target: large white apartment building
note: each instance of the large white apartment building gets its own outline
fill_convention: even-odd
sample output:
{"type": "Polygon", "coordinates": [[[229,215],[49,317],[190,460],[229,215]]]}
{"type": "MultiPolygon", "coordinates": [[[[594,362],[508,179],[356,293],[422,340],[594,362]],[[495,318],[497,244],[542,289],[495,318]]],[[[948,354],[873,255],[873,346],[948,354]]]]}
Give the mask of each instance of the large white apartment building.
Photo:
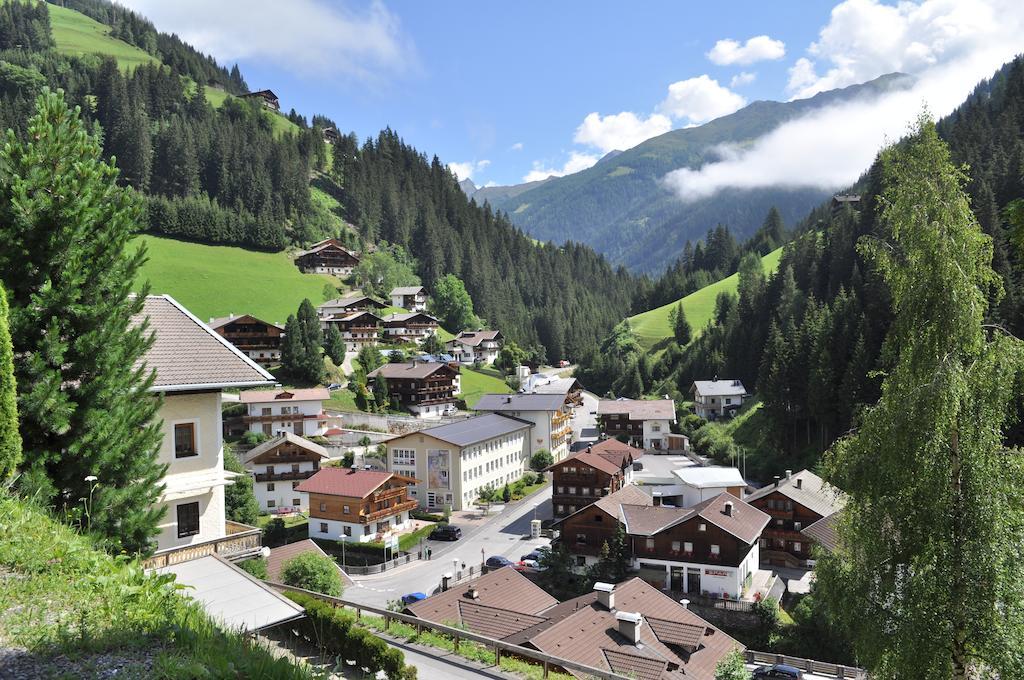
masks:
{"type": "Polygon", "coordinates": [[[529,421],[534,424],[530,437],[530,456],[542,449],[546,449],[551,453],[555,463],[562,461],[568,456],[573,434],[572,423],[572,408],[567,404],[565,395],[560,393],[550,394],[484,394],[474,407],[475,411],[496,413],[529,421]]]}
{"type": "Polygon", "coordinates": [[[518,480],[529,467],[531,422],[496,414],[485,414],[450,424],[426,429],[386,441],[388,471],[418,480],[414,487],[410,487],[409,496],[419,501],[421,507],[431,510],[442,510],[447,504],[453,510],[462,510],[470,507],[484,487],[499,489],[505,484],[518,480]]]}
{"type": "Polygon", "coordinates": [[[246,408],[246,415],[242,417],[246,430],[275,437],[283,432],[290,432],[301,437],[323,436],[327,429],[327,417],[323,408],[323,402],[330,399],[330,393],[325,387],[302,389],[250,390],[241,392],[240,399],[246,408]]]}
{"type": "Polygon", "coordinates": [[[221,409],[221,389],[271,385],[273,377],[190,313],[168,295],[146,297],[142,311],[132,322],[140,325],[147,318],[155,340],[142,361],[156,376],[150,391],[163,397],[159,413],[163,437],[159,452],[159,462],[168,466],[163,482],[164,489],[159,501],[165,510],[156,540],[157,556],[162,551],[223,538],[230,532],[225,519],[224,486],[231,483],[236,474],[224,470],[221,409]]]}

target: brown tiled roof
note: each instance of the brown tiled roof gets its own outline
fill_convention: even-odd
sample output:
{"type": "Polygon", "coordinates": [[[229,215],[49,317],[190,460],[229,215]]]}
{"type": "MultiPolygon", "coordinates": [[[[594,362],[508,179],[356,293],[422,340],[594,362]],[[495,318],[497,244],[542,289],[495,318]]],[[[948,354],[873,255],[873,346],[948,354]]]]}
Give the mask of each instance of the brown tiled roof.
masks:
{"type": "Polygon", "coordinates": [[[390,306],[370,296],[359,294],[345,297],[337,298],[321,303],[317,308],[334,307],[350,307],[357,304],[368,303],[379,308],[383,308],[390,306]]]}
{"type": "Polygon", "coordinates": [[[594,590],[580,596],[557,604],[543,611],[544,620],[532,627],[509,636],[504,640],[512,644],[523,645],[535,636],[547,628],[563,620],[580,609],[589,606],[597,599],[597,594],[594,590]]]}
{"type": "Polygon", "coordinates": [[[319,242],[313,245],[307,250],[297,252],[295,258],[318,253],[328,248],[336,248],[347,253],[354,258],[358,259],[358,255],[353,251],[349,249],[332,239],[327,239],[327,240],[319,242]]]}
{"type": "Polygon", "coordinates": [[[428,323],[437,324],[439,323],[437,319],[423,312],[407,312],[405,313],[394,313],[383,317],[382,320],[385,324],[393,324],[395,325],[407,322],[416,318],[424,318],[428,323]]]}
{"type": "Polygon", "coordinates": [[[224,317],[217,317],[210,320],[209,326],[213,329],[217,329],[229,323],[247,319],[270,326],[275,327],[283,331],[284,327],[277,324],[264,321],[249,314],[241,314],[239,315],[232,315],[224,317]]]}
{"type": "Polygon", "coordinates": [[[630,484],[623,487],[617,491],[601,498],[592,505],[594,505],[604,510],[613,517],[619,517],[619,505],[648,506],[653,506],[653,499],[644,492],[634,485],[630,484]]]}
{"type": "Polygon", "coordinates": [[[588,451],[594,454],[600,455],[615,463],[621,467],[625,467],[627,458],[630,463],[642,457],[644,452],[643,449],[633,447],[614,438],[610,438],[588,447],[588,451]]]}
{"type": "Polygon", "coordinates": [[[407,286],[405,287],[399,287],[393,288],[390,292],[390,296],[399,296],[397,295],[408,296],[415,295],[425,291],[424,286],[407,286]]]}
{"type": "Polygon", "coordinates": [[[612,475],[619,473],[622,468],[618,466],[611,461],[602,456],[594,454],[588,453],[584,450],[576,453],[548,467],[547,470],[553,470],[561,467],[567,464],[574,463],[584,464],[612,475]]]}
{"type": "Polygon", "coordinates": [[[455,371],[445,363],[423,362],[409,362],[407,363],[387,363],[370,372],[366,377],[371,378],[382,376],[387,379],[422,379],[430,376],[439,371],[455,371]]]}
{"type": "Polygon", "coordinates": [[[837,545],[838,538],[836,527],[841,511],[827,516],[820,519],[803,529],[801,533],[810,538],[816,543],[829,551],[834,551],[837,545]]]}
{"type": "Polygon", "coordinates": [[[669,528],[692,520],[698,517],[712,523],[750,545],[758,538],[770,519],[766,513],[725,492],[688,508],[678,508],[661,506],[643,507],[628,505],[622,505],[622,516],[625,521],[627,534],[651,536],[669,528]],[[732,502],[732,515],[725,515],[725,505],[732,502]]]}
{"type": "Polygon", "coordinates": [[[627,415],[631,420],[643,420],[660,419],[675,420],[675,402],[670,399],[648,400],[622,399],[613,400],[607,399],[598,402],[598,415],[619,414],[627,415]]]}
{"type": "Polygon", "coordinates": [[[322,446],[291,432],[284,431],[279,435],[260,444],[249,450],[244,457],[245,462],[251,461],[262,454],[275,449],[286,443],[290,443],[301,448],[316,454],[323,458],[329,458],[329,452],[322,446]]]}
{"type": "Polygon", "coordinates": [[[639,651],[647,653],[633,653],[621,650],[603,649],[606,661],[611,670],[618,674],[636,678],[640,680],[658,680],[668,665],[666,660],[653,655],[645,649],[639,651]]]}
{"type": "Polygon", "coordinates": [[[470,631],[496,639],[502,639],[546,621],[545,617],[479,604],[477,601],[463,598],[458,601],[460,623],[466,626],[470,631]]]}
{"type": "Polygon", "coordinates": [[[157,392],[196,389],[214,389],[274,384],[274,378],[188,311],[168,295],[154,295],[145,297],[142,311],[131,319],[132,326],[136,326],[148,320],[150,330],[154,335],[154,343],[136,365],[137,369],[143,365],[156,373],[151,391],[157,392]]]}
{"type": "Polygon", "coordinates": [[[322,468],[309,478],[303,481],[296,487],[297,491],[309,493],[364,498],[391,478],[401,481],[413,482],[417,480],[389,472],[330,467],[322,468]]]}
{"type": "Polygon", "coordinates": [[[505,567],[490,572],[464,584],[458,584],[448,591],[436,594],[424,600],[410,604],[407,608],[410,613],[420,618],[438,623],[461,623],[460,602],[469,601],[489,607],[507,610],[511,612],[540,616],[545,610],[557,605],[558,601],[511,567],[505,567]],[[470,585],[475,587],[479,597],[475,601],[466,596],[470,585]]]}
{"type": "Polygon", "coordinates": [[[677,524],[682,520],[693,515],[690,509],[677,508],[664,506],[647,506],[623,504],[621,508],[620,516],[624,520],[626,533],[631,535],[652,536],[670,526],[677,524]]]}
{"type": "Polygon", "coordinates": [[[706,625],[658,618],[648,617],[646,621],[661,641],[667,644],[673,644],[681,647],[690,653],[696,649],[702,640],[706,630],[706,625]]]}
{"type": "Polygon", "coordinates": [[[330,391],[324,387],[315,388],[263,390],[249,390],[240,392],[240,403],[290,402],[305,401],[322,401],[330,399],[330,391]]]}
{"type": "MultiPolygon", "coordinates": [[[[281,570],[287,561],[301,554],[310,552],[327,557],[326,553],[311,539],[305,539],[300,541],[271,549],[267,562],[267,580],[274,582],[281,582],[281,570]]],[[[351,579],[339,568],[346,584],[352,584],[351,579]]]]}
{"type": "Polygon", "coordinates": [[[818,476],[809,470],[802,470],[787,478],[781,478],[777,487],[773,484],[763,487],[745,498],[748,503],[769,495],[776,491],[793,501],[824,517],[834,513],[842,508],[846,502],[842,492],[828,484],[818,476]],[[799,480],[800,487],[796,486],[799,480]]]}

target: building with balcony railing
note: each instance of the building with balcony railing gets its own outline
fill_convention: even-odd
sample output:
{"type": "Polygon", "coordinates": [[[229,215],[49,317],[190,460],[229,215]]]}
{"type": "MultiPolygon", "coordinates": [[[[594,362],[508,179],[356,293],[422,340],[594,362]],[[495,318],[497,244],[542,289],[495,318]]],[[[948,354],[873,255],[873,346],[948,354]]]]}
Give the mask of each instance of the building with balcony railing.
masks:
{"type": "Polygon", "coordinates": [[[672,436],[671,427],[676,421],[674,400],[668,398],[652,400],[622,398],[622,399],[604,399],[599,402],[597,413],[601,432],[608,437],[624,437],[629,444],[648,450],[673,450],[673,442],[678,440],[683,447],[682,438],[672,436]]]}
{"type": "Polygon", "coordinates": [[[229,428],[233,431],[240,429],[275,437],[284,432],[290,432],[301,437],[323,436],[327,429],[327,417],[323,408],[323,402],[330,399],[330,393],[325,387],[302,389],[254,390],[240,392],[240,400],[246,409],[245,416],[233,419],[229,424],[229,428]]]}
{"type": "Polygon", "coordinates": [[[643,455],[643,451],[614,440],[606,440],[553,464],[548,469],[552,476],[552,504],[554,517],[565,517],[609,494],[615,493],[630,481],[633,469],[633,462],[643,455]]]}
{"type": "Polygon", "coordinates": [[[459,373],[457,368],[444,363],[430,363],[413,360],[413,362],[384,364],[367,375],[368,379],[375,384],[380,380],[386,381],[389,394],[393,402],[406,409],[418,417],[428,418],[432,417],[437,418],[455,411],[455,405],[459,373]]]}
{"type": "Polygon", "coordinates": [[[451,354],[461,363],[468,364],[480,363],[491,364],[496,360],[503,343],[503,337],[500,331],[479,329],[475,331],[463,331],[453,339],[446,343],[446,349],[451,354]]]}
{"type": "Polygon", "coordinates": [[[402,343],[413,342],[419,344],[437,332],[439,325],[438,320],[422,312],[395,313],[382,318],[384,338],[387,342],[402,343]]]}
{"type": "Polygon", "coordinates": [[[264,321],[248,314],[232,315],[226,317],[212,318],[209,325],[215,331],[256,362],[264,366],[280,362],[280,348],[285,329],[281,325],[264,321]]]}
{"type": "Polygon", "coordinates": [[[392,534],[403,532],[411,527],[409,512],[417,507],[418,502],[408,497],[408,486],[419,481],[414,478],[387,472],[341,468],[323,468],[297,486],[297,491],[309,494],[309,537],[314,538],[359,542],[382,541],[392,534]]]}
{"type": "Polygon", "coordinates": [[[392,306],[404,309],[413,312],[421,312],[426,310],[427,302],[427,294],[424,286],[412,286],[408,287],[397,287],[391,290],[390,297],[392,306]]]}
{"type": "Polygon", "coordinates": [[[563,460],[568,456],[573,434],[571,421],[572,411],[562,394],[484,394],[474,407],[475,411],[496,413],[526,420],[532,423],[530,455],[541,449],[547,449],[556,462],[563,460]]]}
{"type": "Polygon", "coordinates": [[[290,432],[285,432],[258,445],[246,453],[243,463],[246,469],[254,477],[254,493],[261,510],[269,513],[304,512],[308,510],[308,494],[296,490],[300,483],[314,475],[329,455],[324,447],[290,432]]]}
{"type": "Polygon", "coordinates": [[[358,352],[363,346],[377,344],[383,340],[382,334],[384,322],[381,317],[370,311],[359,311],[322,317],[320,321],[322,327],[325,332],[333,325],[337,327],[344,341],[346,352],[358,352]]]}
{"type": "Polygon", "coordinates": [[[302,271],[306,273],[313,273],[328,274],[343,277],[350,276],[360,260],[358,254],[347,248],[338,240],[333,238],[324,240],[312,245],[309,249],[298,253],[295,257],[295,264],[302,271]]]}

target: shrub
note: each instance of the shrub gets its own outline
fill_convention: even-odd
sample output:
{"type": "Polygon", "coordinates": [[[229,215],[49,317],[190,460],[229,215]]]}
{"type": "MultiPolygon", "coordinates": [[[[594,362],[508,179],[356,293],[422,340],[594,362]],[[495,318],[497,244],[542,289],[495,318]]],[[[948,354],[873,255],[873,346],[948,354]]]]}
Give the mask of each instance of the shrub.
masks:
{"type": "Polygon", "coordinates": [[[282,568],[282,579],[285,584],[337,597],[342,594],[343,586],[340,573],[333,560],[323,555],[308,552],[299,555],[285,562],[282,568]]]}
{"type": "Polygon", "coordinates": [[[288,532],[283,519],[279,517],[275,517],[269,521],[263,530],[263,542],[270,547],[276,547],[284,544],[287,539],[288,532]]]}
{"type": "Polygon", "coordinates": [[[423,521],[437,522],[441,522],[445,520],[444,516],[439,514],[431,513],[419,510],[413,510],[409,513],[411,518],[423,521]]]}
{"type": "Polygon", "coordinates": [[[746,668],[744,656],[740,651],[734,649],[721,659],[717,665],[715,671],[714,680],[749,680],[751,676],[750,672],[746,668]]]}
{"type": "Polygon", "coordinates": [[[254,446],[259,444],[267,440],[268,436],[261,432],[246,431],[240,440],[247,445],[254,446]]]}
{"type": "Polygon", "coordinates": [[[268,575],[267,566],[267,562],[265,558],[259,557],[242,561],[236,565],[254,577],[261,579],[267,579],[268,575]]]}
{"type": "Polygon", "coordinates": [[[554,463],[552,454],[546,449],[540,449],[531,456],[530,465],[532,470],[539,473],[554,463]]]}

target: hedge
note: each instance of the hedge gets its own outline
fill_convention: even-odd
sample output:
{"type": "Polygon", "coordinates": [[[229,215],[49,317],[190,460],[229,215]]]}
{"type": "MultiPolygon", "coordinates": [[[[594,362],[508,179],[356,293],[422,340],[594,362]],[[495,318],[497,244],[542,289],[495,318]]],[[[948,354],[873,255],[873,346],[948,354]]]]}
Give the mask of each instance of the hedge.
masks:
{"type": "Polygon", "coordinates": [[[446,521],[443,515],[417,510],[413,510],[409,513],[411,518],[423,521],[439,522],[446,521]]]}
{"type": "Polygon", "coordinates": [[[358,667],[367,669],[372,676],[382,670],[389,680],[415,680],[417,673],[415,666],[405,664],[404,652],[393,648],[370,632],[354,625],[354,616],[343,609],[338,608],[303,593],[285,592],[286,596],[304,608],[306,616],[294,624],[302,636],[324,653],[336,656],[345,661],[354,661],[358,667]]]}

